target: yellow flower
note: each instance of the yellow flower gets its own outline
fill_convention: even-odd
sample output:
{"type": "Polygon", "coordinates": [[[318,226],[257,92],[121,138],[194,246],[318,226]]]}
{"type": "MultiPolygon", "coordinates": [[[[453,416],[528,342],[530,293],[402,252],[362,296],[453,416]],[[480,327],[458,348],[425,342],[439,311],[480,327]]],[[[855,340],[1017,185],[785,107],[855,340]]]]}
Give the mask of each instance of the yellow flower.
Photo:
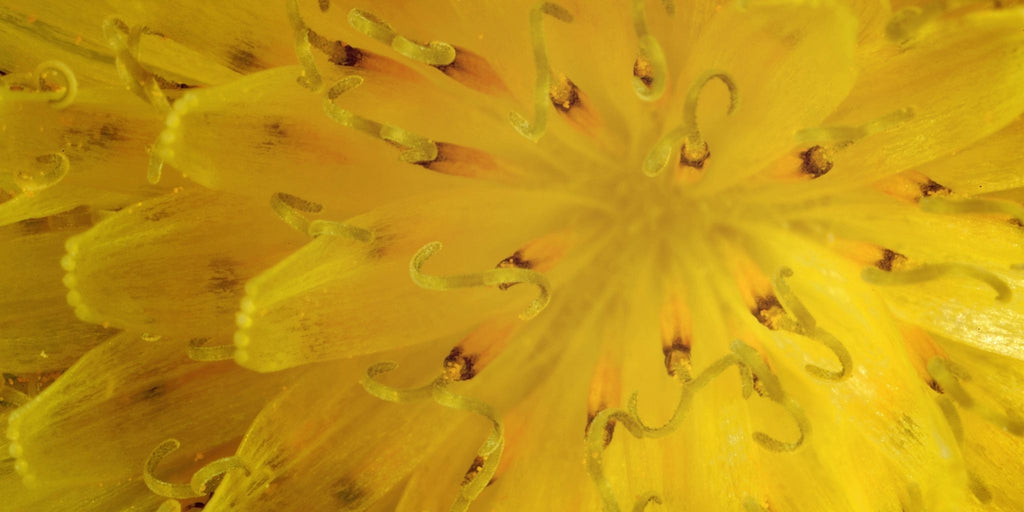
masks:
{"type": "Polygon", "coordinates": [[[1024,150],[1024,9],[1005,3],[879,0],[493,1],[71,2],[5,0],[0,6],[0,290],[0,418],[7,424],[0,469],[1,509],[15,511],[548,510],[937,511],[1024,510],[1024,150]]]}

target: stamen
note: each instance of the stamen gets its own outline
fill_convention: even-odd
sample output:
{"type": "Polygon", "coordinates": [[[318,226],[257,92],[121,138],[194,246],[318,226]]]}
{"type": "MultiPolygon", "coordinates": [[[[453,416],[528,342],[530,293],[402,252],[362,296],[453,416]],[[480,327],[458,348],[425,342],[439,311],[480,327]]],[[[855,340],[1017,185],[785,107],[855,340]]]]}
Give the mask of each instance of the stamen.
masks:
{"type": "MultiPolygon", "coordinates": [[[[634,78],[633,83],[636,94],[644,101],[655,101],[663,95],[667,87],[668,64],[661,46],[658,42],[650,33],[646,17],[646,0],[632,0],[632,7],[631,11],[635,30],[639,45],[639,54],[634,67],[634,78]]],[[[670,15],[674,13],[674,5],[672,0],[662,0],[665,9],[670,15]]]]}
{"type": "Polygon", "coordinates": [[[580,97],[579,90],[575,83],[565,76],[560,74],[557,80],[553,80],[549,91],[549,95],[551,102],[555,109],[564,114],[570,112],[574,107],[580,103],[580,97]]]}
{"type": "Polygon", "coordinates": [[[153,147],[148,148],[150,157],[147,172],[147,181],[153,185],[158,184],[162,177],[162,172],[164,164],[164,160],[153,147]]]}
{"type": "Polygon", "coordinates": [[[413,257],[410,262],[410,275],[414,283],[425,289],[440,291],[462,288],[481,286],[499,286],[503,284],[526,283],[534,284],[539,288],[540,294],[519,316],[522,320],[528,320],[536,316],[546,307],[550,300],[550,283],[544,275],[532,270],[516,268],[498,268],[478,273],[449,276],[435,276],[423,274],[421,268],[424,262],[439,251],[443,245],[439,242],[432,242],[422,247],[413,257]]]}
{"type": "Polygon", "coordinates": [[[307,36],[310,44],[315,48],[327,55],[329,61],[336,65],[349,67],[354,66],[360,62],[364,56],[361,50],[337,40],[330,40],[322,36],[310,28],[307,36]]]}
{"type": "MultiPolygon", "coordinates": [[[[617,402],[621,394],[621,371],[618,359],[615,355],[606,352],[599,359],[595,365],[589,388],[586,404],[587,418],[585,429],[585,433],[591,428],[592,424],[600,412],[609,408],[609,404],[617,402]]],[[[613,441],[615,433],[615,422],[608,422],[604,425],[602,442],[605,448],[613,441]]]]}
{"type": "Polygon", "coordinates": [[[743,502],[744,512],[770,512],[770,510],[762,505],[763,504],[757,502],[753,497],[747,496],[743,502]]]}
{"type": "Polygon", "coordinates": [[[643,432],[636,419],[621,409],[603,409],[595,416],[588,427],[585,437],[587,450],[586,463],[587,470],[600,495],[604,512],[621,512],[613,490],[603,471],[603,452],[605,448],[605,434],[609,426],[616,422],[623,425],[634,437],[639,438],[643,436],[643,432]]]}
{"type": "MultiPolygon", "coordinates": [[[[570,236],[563,232],[555,232],[532,240],[528,242],[510,256],[497,263],[496,268],[511,268],[530,269],[540,272],[545,272],[553,268],[562,258],[574,243],[570,236]]],[[[499,285],[499,289],[507,289],[514,284],[499,285]]]]}
{"type": "Polygon", "coordinates": [[[456,52],[454,47],[447,43],[436,41],[432,41],[425,45],[418,44],[395,32],[392,27],[369,12],[354,8],[348,12],[348,23],[358,31],[391,47],[400,54],[410,59],[433,66],[443,66],[451,64],[456,59],[456,52]]]}
{"type": "Polygon", "coordinates": [[[455,381],[472,379],[476,374],[476,361],[478,357],[476,354],[467,354],[461,346],[455,346],[445,358],[443,362],[444,373],[448,379],[455,381]]]}
{"type": "Polygon", "coordinates": [[[964,439],[964,432],[961,418],[953,402],[948,397],[942,396],[937,396],[936,402],[943,414],[958,445],[962,446],[964,439]]]}
{"type": "Polygon", "coordinates": [[[371,395],[382,400],[394,403],[409,403],[424,400],[432,397],[433,390],[438,387],[446,387],[449,381],[442,375],[429,384],[417,388],[401,389],[386,385],[377,380],[378,376],[392,371],[398,367],[398,363],[390,362],[382,362],[370,366],[367,370],[367,374],[359,381],[363,388],[371,395]]]}
{"type": "Polygon", "coordinates": [[[591,421],[586,434],[587,456],[586,463],[588,472],[599,491],[605,512],[616,512],[620,510],[613,491],[603,472],[604,433],[609,425],[614,422],[620,424],[636,438],[658,438],[667,436],[679,428],[696,393],[734,364],[758,377],[763,386],[763,394],[768,398],[782,405],[795,421],[800,432],[798,440],[791,442],[782,442],[762,432],[754,432],[752,439],[766,449],[774,451],[793,451],[801,445],[810,431],[810,425],[801,409],[793,400],[785,396],[777,377],[771,373],[766,364],[756,351],[737,339],[731,345],[733,353],[722,357],[704,370],[694,379],[684,384],[676,408],[668,422],[659,427],[650,427],[641,420],[638,413],[638,396],[636,392],[631,395],[626,409],[603,409],[591,421]]]}
{"type": "Polygon", "coordinates": [[[912,481],[907,484],[907,500],[905,503],[904,507],[907,512],[925,512],[924,501],[920,485],[912,481]]]}
{"type": "Polygon", "coordinates": [[[830,171],[834,164],[833,160],[834,156],[832,151],[820,145],[816,145],[799,154],[802,160],[801,171],[812,178],[818,178],[824,175],[830,171]]]}
{"type": "Polygon", "coordinates": [[[666,423],[659,427],[651,427],[645,424],[639,417],[636,402],[637,397],[635,393],[631,398],[629,406],[630,418],[634,418],[637,425],[642,433],[643,437],[658,438],[666,436],[678,429],[682,422],[695,394],[705,387],[713,380],[734,364],[742,364],[735,354],[731,354],[721,357],[692,380],[684,384],[680,397],[672,416],[666,423]]]}
{"type": "Polygon", "coordinates": [[[779,328],[803,335],[821,343],[834,353],[841,366],[840,371],[833,371],[809,364],[805,365],[805,370],[816,377],[831,380],[842,380],[849,376],[853,365],[852,357],[844,345],[830,333],[817,326],[815,319],[789,287],[786,278],[793,276],[793,271],[787,267],[783,267],[774,281],[776,291],[786,308],[796,319],[796,323],[783,321],[779,322],[779,328]]]}
{"type": "Polygon", "coordinates": [[[271,207],[276,215],[287,224],[298,231],[305,233],[309,232],[309,221],[299,212],[314,213],[322,212],[323,206],[317,203],[310,202],[289,194],[281,193],[275,193],[271,199],[271,207]]]}
{"type": "Polygon", "coordinates": [[[142,34],[151,32],[144,26],[129,27],[124,21],[112,17],[106,19],[103,24],[103,30],[109,46],[115,51],[116,63],[119,75],[133,93],[137,96],[153,106],[162,113],[167,113],[170,109],[170,104],[154,74],[145,69],[138,60],[139,50],[138,45],[142,34]]]}
{"type": "Polygon", "coordinates": [[[156,512],[181,512],[181,505],[179,501],[175,500],[166,500],[159,506],[156,512]]]}
{"type": "Polygon", "coordinates": [[[906,7],[901,9],[893,14],[885,29],[886,35],[892,42],[903,42],[910,39],[925,25],[942,14],[946,11],[946,0],[936,0],[924,5],[923,7],[917,6],[906,7]]]}
{"type": "Polygon", "coordinates": [[[804,129],[797,133],[797,138],[804,142],[832,142],[826,145],[817,144],[800,153],[802,162],[801,171],[812,179],[818,178],[829,172],[833,168],[835,154],[849,146],[856,141],[869,135],[892,129],[912,118],[914,114],[914,108],[907,107],[890,113],[880,118],[860,126],[849,126],[823,127],[804,129]]]}
{"type": "Polygon", "coordinates": [[[43,164],[52,164],[48,169],[38,173],[18,172],[14,178],[15,183],[24,193],[32,193],[41,191],[49,188],[59,183],[67,174],[70,167],[70,163],[68,157],[61,152],[48,153],[50,154],[41,155],[36,158],[36,162],[43,164]]]}
{"type": "Polygon", "coordinates": [[[492,431],[477,451],[477,459],[482,459],[483,463],[475,474],[462,484],[457,497],[450,510],[454,512],[464,512],[489,483],[496,471],[504,448],[503,425],[493,407],[486,403],[470,397],[454,394],[443,387],[437,386],[433,389],[433,398],[436,403],[447,408],[471,412],[484,417],[492,423],[492,431]]]}
{"type": "Polygon", "coordinates": [[[546,48],[542,22],[545,14],[565,23],[572,22],[573,18],[569,12],[559,5],[547,2],[541,2],[530,11],[530,28],[536,75],[534,94],[535,121],[532,123],[516,112],[509,112],[509,119],[514,128],[522,135],[528,139],[535,142],[541,138],[546,130],[548,105],[550,104],[551,73],[546,48]]]}
{"type": "Polygon", "coordinates": [[[785,305],[787,310],[796,317],[798,324],[808,331],[812,331],[816,326],[816,321],[800,300],[796,296],[788,285],[787,278],[793,277],[793,270],[787,267],[783,267],[779,272],[773,283],[777,294],[785,305]]]}
{"type": "Polygon", "coordinates": [[[852,357],[846,347],[836,338],[828,332],[820,328],[816,328],[814,331],[808,334],[810,338],[820,343],[833,352],[840,364],[840,369],[836,371],[829,370],[815,365],[809,364],[805,365],[805,371],[818,378],[837,381],[842,380],[850,376],[853,365],[852,357]]]}
{"type": "Polygon", "coordinates": [[[180,442],[172,438],[163,442],[152,451],[145,464],[143,475],[146,486],[154,493],[163,497],[175,499],[189,499],[199,497],[213,492],[223,474],[234,469],[242,469],[249,475],[249,470],[239,457],[233,456],[222,458],[211,462],[204,466],[193,475],[190,484],[175,484],[158,479],[154,475],[156,468],[165,457],[180,447],[180,442]]]}
{"type": "Polygon", "coordinates": [[[689,89],[684,107],[684,122],[664,135],[646,155],[642,168],[644,174],[650,177],[659,176],[668,165],[675,147],[682,143],[680,162],[685,165],[700,169],[710,154],[709,149],[700,132],[697,120],[697,108],[701,93],[709,81],[717,79],[727,86],[730,94],[730,102],[727,114],[732,114],[738,106],[738,90],[736,84],[729,75],[719,71],[709,71],[697,78],[689,89]]]}
{"type": "Polygon", "coordinates": [[[1024,422],[1019,414],[1009,408],[1004,414],[993,410],[988,406],[979,403],[960,385],[960,380],[970,380],[964,369],[957,367],[955,373],[951,362],[940,357],[934,357],[927,363],[927,371],[946,394],[963,407],[974,412],[988,421],[1015,436],[1024,436],[1024,422]]]}
{"type": "Polygon", "coordinates": [[[16,408],[26,404],[31,401],[31,397],[20,391],[14,388],[4,385],[0,381],[0,403],[10,404],[16,408]]]}
{"type": "Polygon", "coordinates": [[[187,352],[188,357],[193,360],[206,362],[221,361],[231,359],[234,357],[235,346],[233,344],[229,345],[203,346],[209,341],[207,338],[197,338],[190,340],[187,352]]]}
{"type": "Polygon", "coordinates": [[[773,292],[767,294],[754,297],[755,302],[750,311],[753,315],[761,324],[770,329],[775,330],[780,328],[780,323],[788,320],[780,302],[773,292]]]}
{"type": "Polygon", "coordinates": [[[887,272],[902,269],[907,260],[907,256],[887,248],[882,250],[882,257],[877,260],[874,264],[876,268],[887,272]]]}
{"type": "Polygon", "coordinates": [[[364,79],[357,75],[348,75],[328,89],[324,103],[324,109],[327,115],[334,121],[344,126],[357,130],[393,143],[406,148],[399,156],[400,161],[413,164],[427,164],[434,161],[438,155],[438,149],[437,144],[430,140],[397,127],[380,123],[364,118],[338,106],[333,101],[342,94],[362,84],[364,79]]]}
{"type": "Polygon", "coordinates": [[[834,142],[833,150],[839,150],[858,140],[870,135],[893,129],[914,117],[915,111],[911,106],[887,114],[877,119],[860,126],[842,126],[810,128],[797,131],[797,139],[810,143],[821,142],[834,142]]]}
{"type": "Polygon", "coordinates": [[[478,450],[476,459],[483,461],[472,475],[468,473],[450,510],[464,512],[487,485],[495,473],[504,447],[503,425],[493,407],[482,401],[469,397],[452,393],[447,390],[450,380],[443,374],[425,386],[404,390],[385,385],[376,380],[377,376],[394,370],[398,365],[393,362],[382,362],[369,367],[366,376],[359,382],[367,392],[379,399],[395,403],[407,403],[421,401],[429,398],[443,407],[471,412],[487,418],[492,423],[492,431],[478,450]]]}
{"type": "MultiPolygon", "coordinates": [[[[75,100],[78,90],[78,82],[75,74],[66,64],[60,61],[52,60],[39,64],[32,75],[31,80],[22,88],[9,89],[5,87],[0,93],[0,98],[9,98],[22,101],[46,101],[54,108],[59,110],[70,106],[75,100]],[[54,73],[59,77],[57,89],[52,89],[47,76],[54,73]]],[[[9,87],[16,77],[4,77],[0,84],[9,87]]]]}
{"type": "Polygon", "coordinates": [[[992,500],[992,494],[976,474],[972,472],[968,472],[968,487],[974,495],[981,503],[986,504],[992,500]]]}
{"type": "Polygon", "coordinates": [[[873,187],[888,195],[907,202],[920,202],[921,199],[936,196],[948,196],[952,194],[951,190],[918,171],[909,170],[890,176],[885,179],[875,183],[873,187]]]}
{"type": "Polygon", "coordinates": [[[1024,224],[1024,206],[1011,201],[991,199],[973,199],[954,200],[937,197],[925,197],[920,200],[918,204],[923,211],[933,213],[949,214],[974,213],[984,214],[988,213],[1009,215],[1024,224]]]}
{"type": "Polygon", "coordinates": [[[320,213],[324,207],[317,203],[311,202],[286,193],[275,193],[271,199],[271,207],[276,215],[293,228],[314,238],[324,235],[345,237],[364,242],[371,242],[374,237],[371,231],[334,221],[320,220],[309,221],[302,213],[320,213]]]}
{"type": "Polygon", "coordinates": [[[316,66],[309,40],[309,30],[302,19],[298,7],[297,0],[288,0],[287,5],[288,18],[294,32],[294,45],[298,59],[303,68],[302,74],[297,79],[299,84],[313,91],[318,91],[322,85],[322,78],[316,66]]]}
{"type": "Polygon", "coordinates": [[[681,378],[684,382],[692,379],[691,345],[692,333],[692,322],[688,306],[681,297],[677,296],[667,300],[661,311],[661,330],[662,348],[666,370],[669,376],[681,378]]]}
{"type": "Polygon", "coordinates": [[[757,377],[764,387],[766,397],[774,401],[780,401],[784,396],[780,382],[777,377],[770,369],[760,353],[756,350],[740,340],[734,340],[730,345],[731,350],[736,355],[737,362],[749,368],[752,374],[757,377]]]}
{"type": "Polygon", "coordinates": [[[661,497],[657,494],[653,492],[649,492],[637,497],[633,508],[633,512],[644,512],[649,504],[653,503],[656,504],[663,504],[661,497]]]}
{"type": "Polygon", "coordinates": [[[154,474],[157,467],[163,458],[180,447],[180,442],[174,439],[168,439],[158,445],[151,453],[144,466],[143,478],[146,485],[152,492],[160,496],[175,499],[187,499],[199,497],[205,494],[194,491],[189,484],[176,484],[157,479],[154,474]]]}
{"type": "Polygon", "coordinates": [[[481,56],[463,48],[456,48],[456,58],[451,64],[444,66],[437,66],[437,69],[447,76],[468,87],[489,95],[495,95],[507,93],[507,88],[500,76],[493,68],[489,62],[481,56]]]}
{"type": "Polygon", "coordinates": [[[1012,297],[1012,291],[1006,282],[992,272],[968,264],[950,263],[941,263],[939,264],[925,264],[912,269],[888,272],[872,267],[865,268],[861,274],[862,279],[871,284],[885,286],[904,285],[915,284],[933,280],[953,274],[957,274],[981,281],[993,288],[997,293],[996,301],[1009,302],[1012,297]]]}
{"type": "Polygon", "coordinates": [[[365,119],[337,106],[333,101],[344,93],[357,87],[363,83],[364,79],[358,75],[348,75],[334,84],[328,89],[324,103],[324,109],[327,115],[334,121],[344,126],[358,130],[373,136],[379,136],[381,124],[365,119]]]}
{"type": "Polygon", "coordinates": [[[399,156],[400,160],[407,163],[418,164],[423,164],[432,162],[437,158],[438,152],[437,145],[433,142],[425,138],[403,129],[394,126],[383,124],[378,135],[383,139],[407,148],[399,156]]]}
{"type": "Polygon", "coordinates": [[[754,441],[762,445],[762,447],[771,451],[782,452],[793,451],[800,447],[810,431],[810,425],[804,413],[797,403],[785,395],[778,379],[770,369],[757,351],[739,340],[734,340],[730,346],[740,363],[750,368],[751,373],[763,384],[765,397],[780,404],[793,418],[799,430],[799,437],[793,442],[784,442],[759,431],[752,434],[754,441]]]}
{"type": "Polygon", "coordinates": [[[762,395],[782,405],[795,421],[799,431],[799,438],[792,442],[782,442],[762,432],[754,432],[752,439],[766,449],[779,452],[792,451],[801,446],[810,431],[810,425],[800,406],[784,394],[778,379],[770,370],[758,352],[738,339],[731,344],[732,354],[724,356],[702,371],[697,377],[683,385],[679,400],[671,418],[662,427],[650,427],[641,420],[638,413],[638,394],[634,393],[630,396],[626,409],[603,409],[596,414],[588,427],[586,434],[587,455],[586,460],[587,471],[598,490],[606,512],[618,512],[620,509],[611,486],[603,472],[604,433],[610,424],[619,423],[635,438],[660,438],[674,432],[681,424],[695,394],[732,365],[737,365],[743,371],[756,376],[762,385],[762,395]]]}
{"type": "Polygon", "coordinates": [[[445,358],[442,364],[444,372],[447,378],[453,381],[463,381],[472,379],[477,375],[504,349],[519,323],[512,320],[503,318],[484,323],[459,342],[449,353],[445,358]]]}
{"type": "Polygon", "coordinates": [[[242,469],[247,476],[251,472],[238,456],[230,456],[215,460],[204,466],[194,474],[190,481],[190,485],[193,491],[202,495],[212,493],[219,484],[220,480],[225,473],[237,469],[242,469]]]}

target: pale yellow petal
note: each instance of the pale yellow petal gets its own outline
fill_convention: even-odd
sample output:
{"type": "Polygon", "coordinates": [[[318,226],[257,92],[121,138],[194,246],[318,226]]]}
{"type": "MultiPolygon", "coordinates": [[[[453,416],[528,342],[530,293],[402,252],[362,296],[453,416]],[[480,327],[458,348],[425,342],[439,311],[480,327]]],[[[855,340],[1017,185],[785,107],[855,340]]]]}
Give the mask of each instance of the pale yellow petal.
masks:
{"type": "Polygon", "coordinates": [[[268,202],[201,190],[189,189],[132,205],[68,242],[68,253],[62,263],[67,271],[68,300],[78,316],[86,321],[159,334],[182,333],[192,336],[207,336],[231,330],[233,326],[231,315],[241,297],[246,280],[301,245],[306,236],[293,230],[274,216],[268,202]],[[187,323],[180,315],[187,310],[187,323]]]}
{"type": "Polygon", "coordinates": [[[79,360],[62,378],[29,403],[11,415],[6,431],[19,473],[28,487],[56,489],[140,477],[149,453],[166,438],[179,439],[189,455],[169,457],[165,464],[171,467],[193,465],[193,454],[209,451],[239,438],[248,424],[266,401],[294,376],[286,372],[267,379],[227,363],[202,363],[189,361],[186,356],[187,339],[143,337],[136,333],[124,333],[104,343],[79,360]]]}
{"type": "MultiPolygon", "coordinates": [[[[789,151],[796,142],[794,135],[798,129],[819,124],[848,94],[857,74],[853,64],[856,22],[844,7],[826,2],[812,5],[799,2],[754,2],[745,7],[733,6],[725,8],[714,17],[706,28],[676,87],[673,112],[681,112],[682,101],[695,79],[706,72],[725,73],[736,83],[738,102],[732,115],[727,115],[729,103],[723,87],[713,82],[707,86],[698,104],[698,126],[707,142],[711,156],[705,166],[702,186],[714,191],[739,182],[760,170],[764,163],[789,151]]],[[[683,120],[681,115],[676,119],[668,118],[669,127],[683,120]]]]}
{"type": "Polygon", "coordinates": [[[877,56],[862,72],[853,93],[823,124],[827,126],[862,125],[902,109],[912,108],[913,118],[869,136],[836,153],[834,170],[827,177],[839,186],[879,178],[953,153],[1001,129],[1018,116],[1024,107],[1020,84],[1024,77],[1024,55],[1011,49],[1019,45],[1024,35],[1019,31],[1024,15],[1020,10],[980,12],[939,22],[911,43],[888,46],[884,55],[877,56]]]}
{"type": "Polygon", "coordinates": [[[543,205],[535,203],[529,211],[519,210],[525,195],[488,189],[470,189],[464,192],[394,204],[348,221],[352,225],[372,231],[374,238],[371,242],[323,235],[248,283],[236,337],[236,361],[247,367],[265,372],[314,361],[346,357],[415,344],[465,330],[490,317],[524,310],[539,293],[535,286],[520,285],[504,290],[490,286],[439,291],[420,288],[410,278],[410,260],[423,245],[439,240],[446,247],[423,270],[432,275],[468,274],[488,271],[530,239],[550,231],[549,215],[563,207],[557,200],[543,205]],[[471,212],[488,210],[488,218],[472,216],[471,212]],[[367,318],[367,307],[372,304],[372,318],[367,318]]]}
{"type": "Polygon", "coordinates": [[[0,289],[4,290],[0,303],[0,370],[13,374],[62,370],[70,365],[90,348],[116,333],[114,330],[83,323],[76,318],[64,299],[67,291],[62,283],[63,271],[59,265],[64,251],[64,240],[69,236],[89,228],[98,218],[99,213],[87,207],[81,207],[52,216],[30,219],[0,227],[0,241],[11,246],[0,254],[0,266],[8,270],[0,274],[0,289]]]}

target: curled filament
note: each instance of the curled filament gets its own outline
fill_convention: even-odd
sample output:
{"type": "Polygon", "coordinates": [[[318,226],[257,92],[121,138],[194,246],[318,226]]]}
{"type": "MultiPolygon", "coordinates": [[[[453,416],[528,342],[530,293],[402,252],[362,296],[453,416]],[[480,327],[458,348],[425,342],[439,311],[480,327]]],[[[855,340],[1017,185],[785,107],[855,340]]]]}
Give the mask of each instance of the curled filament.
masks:
{"type": "Polygon", "coordinates": [[[410,59],[433,66],[446,66],[455,61],[456,51],[452,45],[438,41],[431,41],[425,45],[417,43],[397,33],[391,26],[370,13],[362,10],[353,8],[348,12],[348,23],[358,31],[391,47],[400,54],[410,59]]]}
{"type": "Polygon", "coordinates": [[[849,376],[853,366],[852,357],[844,344],[827,331],[818,326],[814,318],[790,288],[786,279],[794,274],[790,268],[784,267],[774,281],[775,290],[785,309],[795,317],[795,322],[789,319],[784,319],[778,323],[780,328],[798,334],[806,336],[817,341],[833,352],[840,364],[840,371],[834,371],[810,364],[805,365],[805,371],[819,378],[831,380],[841,380],[849,376]]]}
{"type": "Polygon", "coordinates": [[[194,474],[190,484],[178,484],[167,482],[157,478],[154,474],[159,463],[168,455],[180,447],[180,442],[174,439],[168,439],[161,443],[152,451],[145,464],[143,474],[143,478],[146,485],[152,492],[160,496],[173,499],[187,499],[199,497],[212,492],[213,483],[223,474],[234,469],[243,469],[248,475],[248,470],[237,456],[226,457],[209,463],[194,474]]]}
{"type": "Polygon", "coordinates": [[[697,107],[702,91],[709,81],[716,79],[726,85],[730,94],[730,101],[727,114],[732,114],[738,106],[739,99],[737,86],[728,74],[718,71],[708,71],[696,79],[688,91],[684,108],[683,123],[662,136],[647,154],[641,168],[646,176],[653,177],[660,175],[668,165],[675,147],[682,143],[681,160],[687,164],[699,168],[710,155],[709,149],[700,131],[697,120],[697,107]]]}
{"type": "MultiPolygon", "coordinates": [[[[668,65],[662,47],[650,32],[646,16],[645,0],[633,0],[631,10],[635,31],[637,35],[639,44],[639,53],[638,62],[644,63],[644,68],[650,71],[649,76],[634,76],[633,82],[635,93],[644,101],[655,101],[663,95],[667,86],[668,65]]],[[[672,0],[663,0],[665,11],[671,14],[675,11],[672,0]]]]}
{"type": "Polygon", "coordinates": [[[955,263],[941,263],[939,264],[925,264],[913,269],[887,272],[874,267],[865,268],[861,274],[863,280],[871,284],[886,286],[915,284],[930,281],[951,275],[957,274],[983,282],[997,292],[996,300],[1002,302],[1009,302],[1012,298],[1012,291],[1007,283],[994,273],[971,265],[955,263]]]}
{"type": "Polygon", "coordinates": [[[801,141],[812,143],[817,142],[836,142],[836,147],[832,149],[839,149],[867,136],[890,130],[908,121],[914,117],[916,111],[911,107],[906,107],[886,114],[879,118],[858,126],[840,126],[822,127],[803,129],[796,134],[801,141]]]}
{"type": "Polygon", "coordinates": [[[463,482],[450,510],[454,512],[464,512],[488,484],[496,471],[504,448],[503,424],[492,406],[479,400],[449,391],[450,379],[443,373],[429,384],[414,388],[402,389],[389,386],[378,381],[376,377],[394,370],[398,365],[393,362],[382,362],[369,367],[366,375],[360,382],[366,391],[379,399],[395,403],[410,403],[430,399],[442,407],[475,413],[487,419],[492,424],[492,431],[477,450],[477,460],[481,461],[479,467],[470,478],[463,482]]]}
{"type": "Polygon", "coordinates": [[[379,376],[392,371],[398,367],[397,363],[391,362],[383,362],[370,366],[367,370],[367,374],[360,381],[361,386],[370,394],[379,399],[394,403],[407,403],[419,401],[432,397],[433,388],[447,386],[448,381],[440,377],[431,383],[421,387],[408,389],[402,389],[389,386],[378,381],[379,376]]]}
{"type": "MultiPolygon", "coordinates": [[[[678,429],[690,407],[696,394],[731,366],[736,365],[740,369],[744,398],[749,397],[754,386],[751,382],[756,376],[760,393],[767,398],[780,404],[794,420],[799,431],[798,437],[793,441],[782,441],[762,432],[753,432],[752,439],[767,450],[782,452],[794,451],[802,445],[811,429],[810,424],[799,405],[784,393],[777,376],[773,373],[757,351],[740,340],[735,340],[731,345],[732,353],[718,359],[693,379],[684,383],[675,409],[669,421],[658,427],[651,427],[640,419],[638,411],[638,396],[635,392],[629,398],[626,409],[603,409],[596,414],[586,431],[586,464],[587,470],[601,497],[605,512],[619,512],[620,508],[610,484],[603,472],[603,452],[605,448],[605,431],[611,423],[621,425],[635,438],[658,438],[666,436],[678,429]]],[[[641,505],[639,500],[634,507],[642,509],[649,501],[641,505]]]]}
{"type": "Polygon", "coordinates": [[[54,152],[36,157],[36,162],[46,166],[44,171],[37,173],[20,172],[14,176],[15,183],[24,192],[30,193],[42,191],[59,183],[67,174],[70,167],[70,163],[68,157],[61,152],[54,152]]]}
{"type": "Polygon", "coordinates": [[[462,484],[458,495],[450,510],[454,512],[462,512],[468,510],[469,506],[484,489],[490,481],[496,471],[504,448],[503,425],[492,406],[476,399],[452,393],[444,387],[434,386],[432,397],[436,403],[444,407],[471,412],[482,416],[490,421],[493,429],[477,451],[477,458],[483,460],[482,466],[470,479],[462,484]]]}
{"type": "Polygon", "coordinates": [[[536,79],[534,91],[534,105],[535,115],[532,123],[517,112],[510,112],[509,119],[514,128],[523,136],[532,141],[536,142],[542,137],[546,129],[548,108],[550,104],[551,72],[548,59],[543,31],[543,17],[546,15],[566,23],[572,22],[573,18],[569,12],[559,5],[547,2],[542,2],[532,9],[530,15],[530,28],[536,75],[536,79]]]}
{"type": "Polygon", "coordinates": [[[119,74],[130,90],[137,96],[153,106],[162,113],[170,112],[170,104],[166,96],[161,89],[157,77],[142,66],[139,60],[139,41],[143,34],[150,33],[147,28],[140,26],[130,27],[123,21],[117,18],[107,18],[103,24],[103,30],[109,46],[115,51],[117,69],[119,74]]]}
{"type": "Polygon", "coordinates": [[[1024,206],[1011,201],[988,199],[972,199],[954,200],[938,197],[924,197],[919,200],[918,205],[924,212],[947,214],[975,213],[982,214],[1000,214],[1009,215],[1024,224],[1024,206]]]}
{"type": "Polygon", "coordinates": [[[40,63],[31,75],[9,75],[0,80],[0,85],[5,86],[0,92],[0,98],[10,98],[16,101],[45,101],[52,107],[56,109],[63,109],[71,105],[77,96],[78,86],[76,75],[66,64],[60,61],[52,60],[40,63]],[[52,89],[48,77],[55,74],[59,77],[56,89],[52,89]],[[15,85],[19,87],[6,89],[15,85]]]}
{"type": "Polygon", "coordinates": [[[398,127],[381,123],[367,119],[337,105],[334,100],[346,92],[357,87],[363,83],[363,78],[357,75],[349,75],[337,82],[328,89],[324,102],[324,109],[329,118],[342,125],[395,144],[405,148],[399,156],[400,161],[413,164],[424,164],[432,162],[437,159],[438,151],[437,144],[428,139],[398,127]]]}
{"type": "Polygon", "coordinates": [[[289,22],[293,30],[296,55],[303,69],[302,74],[297,80],[299,84],[313,91],[319,90],[322,85],[323,81],[316,65],[309,40],[309,30],[300,15],[297,0],[288,0],[286,5],[289,22]]]}
{"type": "Polygon", "coordinates": [[[544,275],[531,270],[518,268],[497,268],[477,273],[448,276],[435,276],[422,273],[421,269],[426,260],[438,252],[443,245],[439,242],[432,242],[422,247],[413,257],[410,262],[410,275],[414,283],[424,289],[441,291],[478,286],[496,286],[521,283],[528,283],[536,285],[540,292],[538,296],[519,316],[523,320],[532,319],[546,307],[550,300],[550,283],[544,275]]]}
{"type": "Polygon", "coordinates": [[[343,223],[334,221],[320,220],[309,221],[302,213],[319,213],[323,209],[322,205],[283,193],[275,193],[271,199],[271,206],[276,215],[293,228],[314,238],[325,235],[346,237],[357,241],[368,242],[373,240],[373,236],[370,231],[343,223]]]}
{"type": "Polygon", "coordinates": [[[777,376],[773,373],[757,351],[739,340],[732,341],[731,347],[739,362],[748,367],[753,375],[757,377],[766,397],[779,404],[791,415],[799,430],[799,435],[796,440],[789,442],[781,441],[762,432],[754,432],[752,436],[755,442],[757,442],[764,448],[772,451],[783,452],[793,451],[802,445],[807,435],[810,431],[810,425],[804,413],[797,403],[784,394],[781,384],[777,376]]]}
{"type": "MultiPolygon", "coordinates": [[[[963,387],[960,380],[969,381],[970,377],[965,370],[940,357],[934,357],[927,362],[927,371],[945,393],[961,406],[976,413],[993,424],[998,426],[1016,436],[1024,436],[1024,420],[1017,411],[1008,408],[1005,413],[994,410],[987,405],[978,402],[963,387]]],[[[951,424],[951,428],[956,432],[955,425],[951,424]]],[[[944,410],[948,417],[949,413],[944,410]]]]}

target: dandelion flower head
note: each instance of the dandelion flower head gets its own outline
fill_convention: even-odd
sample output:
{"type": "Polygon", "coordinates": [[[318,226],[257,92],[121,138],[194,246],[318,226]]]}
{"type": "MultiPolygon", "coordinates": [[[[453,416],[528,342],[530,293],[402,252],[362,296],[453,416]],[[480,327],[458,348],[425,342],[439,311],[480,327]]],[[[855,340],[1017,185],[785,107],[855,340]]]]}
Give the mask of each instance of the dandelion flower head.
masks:
{"type": "Polygon", "coordinates": [[[870,0],[244,1],[3,1],[0,11],[0,344],[1,496],[10,511],[550,510],[943,511],[1024,510],[1024,119],[1024,10],[1011,1],[870,0]]]}

